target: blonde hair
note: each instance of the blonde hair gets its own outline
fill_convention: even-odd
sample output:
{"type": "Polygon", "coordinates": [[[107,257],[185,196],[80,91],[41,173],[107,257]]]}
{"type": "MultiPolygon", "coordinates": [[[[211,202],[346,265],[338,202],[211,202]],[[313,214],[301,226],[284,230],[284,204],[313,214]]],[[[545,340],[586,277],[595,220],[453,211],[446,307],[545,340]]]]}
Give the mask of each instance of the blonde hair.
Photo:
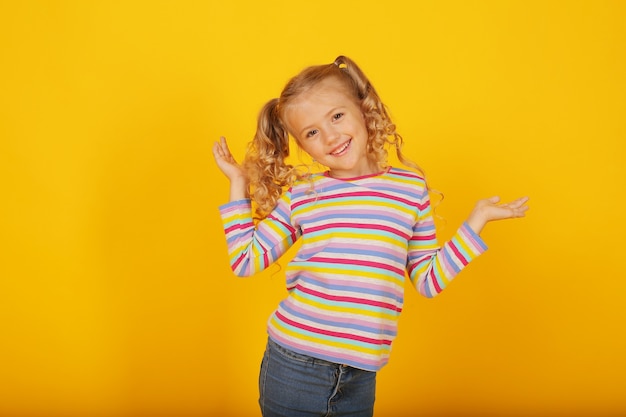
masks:
{"type": "Polygon", "coordinates": [[[399,161],[406,166],[414,169],[424,176],[424,171],[416,164],[405,157],[401,150],[404,139],[398,134],[386,108],[373,86],[359,67],[351,59],[340,55],[332,64],[313,66],[306,68],[288,82],[279,97],[268,101],[259,113],[256,133],[248,148],[244,163],[251,185],[251,197],[256,205],[257,216],[264,218],[273,209],[285,188],[291,186],[295,180],[303,178],[305,175],[292,165],[286,163],[285,158],[289,156],[289,134],[285,120],[285,110],[296,97],[329,77],[334,77],[342,82],[360,106],[364,117],[368,135],[367,154],[369,159],[377,163],[381,169],[387,167],[388,145],[394,147],[399,161]]]}

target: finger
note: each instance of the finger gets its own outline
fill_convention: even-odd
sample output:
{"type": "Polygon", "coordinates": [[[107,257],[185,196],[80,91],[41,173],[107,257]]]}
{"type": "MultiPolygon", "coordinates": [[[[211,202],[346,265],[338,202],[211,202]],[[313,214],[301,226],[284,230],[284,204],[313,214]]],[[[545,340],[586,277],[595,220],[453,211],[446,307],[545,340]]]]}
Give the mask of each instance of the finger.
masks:
{"type": "Polygon", "coordinates": [[[213,146],[213,153],[215,158],[218,159],[223,159],[224,157],[224,153],[221,146],[218,142],[215,142],[213,146]]]}
{"type": "Polygon", "coordinates": [[[512,211],[515,217],[523,217],[525,216],[525,212],[528,210],[528,206],[524,206],[520,207],[512,209],[512,211]]]}
{"type": "Polygon", "coordinates": [[[231,153],[229,148],[225,137],[221,135],[220,139],[220,143],[225,155],[230,156],[231,156],[231,153]]]}
{"type": "Polygon", "coordinates": [[[522,197],[509,203],[508,206],[514,208],[519,208],[525,205],[529,198],[527,197],[522,197]]]}
{"type": "Polygon", "coordinates": [[[213,155],[216,157],[219,155],[220,151],[220,147],[218,143],[216,142],[214,142],[212,148],[213,155]]]}

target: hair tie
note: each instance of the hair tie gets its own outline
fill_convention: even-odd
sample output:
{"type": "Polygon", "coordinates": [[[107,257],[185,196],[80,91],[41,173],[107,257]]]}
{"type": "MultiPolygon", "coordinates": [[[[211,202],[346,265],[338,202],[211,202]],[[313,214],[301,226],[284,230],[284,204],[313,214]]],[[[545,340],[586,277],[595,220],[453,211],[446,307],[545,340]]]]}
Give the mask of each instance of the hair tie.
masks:
{"type": "Polygon", "coordinates": [[[344,61],[343,63],[344,57],[342,56],[338,56],[333,63],[335,65],[340,69],[343,69],[347,68],[347,65],[344,61]]]}

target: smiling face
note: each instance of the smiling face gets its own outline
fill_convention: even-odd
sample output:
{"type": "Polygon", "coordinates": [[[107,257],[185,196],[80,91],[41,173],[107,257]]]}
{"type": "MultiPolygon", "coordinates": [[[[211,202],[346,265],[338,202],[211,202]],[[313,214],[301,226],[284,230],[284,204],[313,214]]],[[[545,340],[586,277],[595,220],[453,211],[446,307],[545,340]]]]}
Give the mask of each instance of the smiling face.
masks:
{"type": "Polygon", "coordinates": [[[336,178],[351,178],[375,174],[381,170],[378,164],[368,158],[367,151],[368,135],[364,118],[359,105],[344,85],[335,76],[324,80],[299,95],[290,103],[285,111],[285,117],[289,130],[303,150],[319,163],[328,167],[330,175],[336,178]]]}

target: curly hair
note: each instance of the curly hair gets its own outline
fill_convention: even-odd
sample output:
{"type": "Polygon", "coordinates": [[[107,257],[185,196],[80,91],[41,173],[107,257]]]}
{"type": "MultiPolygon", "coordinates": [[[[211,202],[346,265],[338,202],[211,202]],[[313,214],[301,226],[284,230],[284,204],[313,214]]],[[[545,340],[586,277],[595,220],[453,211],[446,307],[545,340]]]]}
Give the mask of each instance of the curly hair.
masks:
{"type": "Polygon", "coordinates": [[[248,146],[244,164],[251,186],[250,196],[256,205],[256,215],[263,219],[273,209],[285,188],[291,186],[293,182],[306,176],[295,167],[285,162],[285,158],[289,156],[289,134],[285,120],[285,110],[296,97],[329,77],[334,77],[342,82],[360,105],[368,134],[367,153],[369,159],[376,163],[382,169],[387,167],[388,146],[393,146],[399,161],[406,166],[414,169],[424,176],[424,172],[418,165],[406,158],[402,152],[403,139],[396,129],[385,106],[371,83],[355,62],[344,56],[338,56],[333,63],[308,67],[289,80],[279,98],[275,98],[266,103],[259,113],[256,134],[248,146]]]}

